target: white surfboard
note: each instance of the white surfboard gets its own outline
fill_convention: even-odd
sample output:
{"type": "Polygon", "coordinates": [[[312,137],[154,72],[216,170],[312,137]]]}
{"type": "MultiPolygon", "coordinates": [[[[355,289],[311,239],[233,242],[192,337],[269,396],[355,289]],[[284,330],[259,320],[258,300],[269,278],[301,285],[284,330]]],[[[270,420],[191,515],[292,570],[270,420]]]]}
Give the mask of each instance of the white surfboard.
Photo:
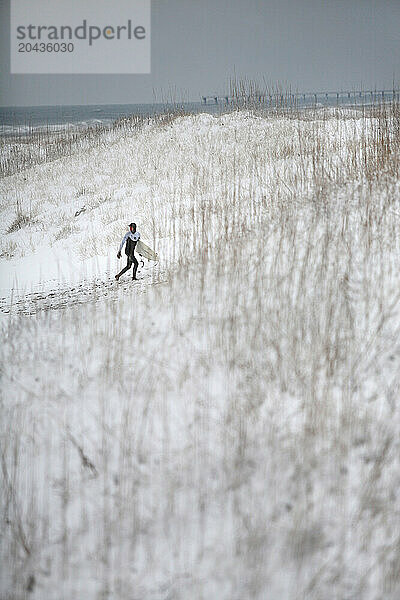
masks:
{"type": "Polygon", "coordinates": [[[140,240],[138,240],[135,250],[139,255],[148,259],[148,260],[157,261],[158,257],[157,253],[153,251],[150,247],[145,244],[140,240]]]}

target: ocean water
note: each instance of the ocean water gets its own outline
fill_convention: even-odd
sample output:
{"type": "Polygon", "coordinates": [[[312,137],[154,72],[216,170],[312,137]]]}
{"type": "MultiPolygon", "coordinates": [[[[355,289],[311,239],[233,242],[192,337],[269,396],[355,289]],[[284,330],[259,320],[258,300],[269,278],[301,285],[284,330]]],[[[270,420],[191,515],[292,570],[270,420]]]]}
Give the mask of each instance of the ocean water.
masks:
{"type": "Polygon", "coordinates": [[[45,127],[54,128],[70,125],[81,127],[93,125],[109,124],[122,117],[134,114],[143,115],[152,115],[163,112],[169,108],[177,108],[181,107],[191,112],[203,112],[218,113],[223,107],[219,104],[204,104],[197,102],[171,105],[165,104],[124,104],[43,106],[21,107],[0,107],[0,132],[4,134],[16,132],[22,133],[32,131],[32,129],[45,127]]]}

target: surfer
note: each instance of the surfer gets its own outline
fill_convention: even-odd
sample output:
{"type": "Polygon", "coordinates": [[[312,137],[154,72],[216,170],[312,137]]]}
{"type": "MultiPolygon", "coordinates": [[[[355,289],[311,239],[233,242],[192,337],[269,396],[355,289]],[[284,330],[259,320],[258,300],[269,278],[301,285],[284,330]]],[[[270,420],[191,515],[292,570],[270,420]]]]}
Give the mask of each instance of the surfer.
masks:
{"type": "Polygon", "coordinates": [[[119,249],[117,254],[117,258],[120,259],[121,257],[121,251],[126,241],[125,253],[127,256],[127,265],[114,277],[118,282],[120,276],[130,269],[133,263],[133,280],[137,280],[136,274],[138,266],[138,262],[134,254],[135,248],[137,243],[140,238],[140,233],[136,231],[136,224],[132,222],[129,226],[129,232],[126,233],[122,241],[119,249]]]}

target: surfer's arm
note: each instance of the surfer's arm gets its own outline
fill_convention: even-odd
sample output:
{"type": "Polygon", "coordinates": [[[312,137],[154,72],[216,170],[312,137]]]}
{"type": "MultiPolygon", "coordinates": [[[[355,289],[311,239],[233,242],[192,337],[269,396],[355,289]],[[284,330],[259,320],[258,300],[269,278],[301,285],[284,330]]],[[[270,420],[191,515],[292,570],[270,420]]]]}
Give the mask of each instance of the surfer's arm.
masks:
{"type": "Polygon", "coordinates": [[[118,252],[118,254],[120,254],[123,247],[129,235],[129,231],[128,233],[126,233],[120,245],[118,252]]]}

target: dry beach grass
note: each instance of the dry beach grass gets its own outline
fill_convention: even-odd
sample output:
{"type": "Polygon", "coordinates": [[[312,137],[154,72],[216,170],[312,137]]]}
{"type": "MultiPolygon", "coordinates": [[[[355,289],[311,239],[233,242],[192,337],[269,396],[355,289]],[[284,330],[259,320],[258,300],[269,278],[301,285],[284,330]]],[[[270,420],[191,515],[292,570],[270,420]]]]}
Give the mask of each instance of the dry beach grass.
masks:
{"type": "MultiPolygon", "coordinates": [[[[400,233],[400,108],[397,102],[366,107],[280,111],[246,106],[217,117],[176,115],[131,128],[126,122],[66,156],[21,170],[10,167],[1,183],[6,230],[2,242],[2,255],[22,256],[18,235],[22,230],[36,248],[44,230],[53,243],[70,243],[78,253],[86,250],[87,225],[73,216],[78,202],[84,203],[91,220],[104,230],[103,244],[113,247],[133,205],[148,238],[159,251],[168,283],[150,286],[140,295],[116,292],[103,300],[28,317],[16,316],[4,323],[2,335],[1,458],[1,592],[3,598],[228,599],[396,599],[400,592],[400,404],[400,233]],[[64,212],[62,228],[48,215],[51,208],[64,212]]],[[[90,251],[99,251],[94,232],[90,251]]]]}

